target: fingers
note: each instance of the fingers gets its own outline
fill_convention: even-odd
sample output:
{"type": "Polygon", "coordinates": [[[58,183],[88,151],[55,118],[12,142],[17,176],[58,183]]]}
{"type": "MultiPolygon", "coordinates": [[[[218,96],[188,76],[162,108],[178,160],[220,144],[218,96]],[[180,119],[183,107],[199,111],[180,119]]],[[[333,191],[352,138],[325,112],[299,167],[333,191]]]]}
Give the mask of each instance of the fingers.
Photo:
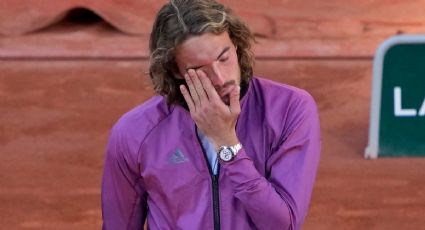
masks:
{"type": "MultiPolygon", "coordinates": [[[[199,99],[194,101],[195,103],[195,105],[199,105],[202,102],[208,100],[208,97],[203,86],[201,81],[200,81],[198,73],[202,71],[196,71],[192,69],[191,69],[189,70],[188,71],[189,79],[190,83],[193,87],[194,93],[196,93],[197,94],[199,99]]],[[[189,81],[188,84],[189,86],[189,81]]],[[[192,90],[191,93],[192,95],[192,90]]]]}
{"type": "Polygon", "coordinates": [[[200,70],[196,72],[198,73],[199,78],[201,83],[210,102],[216,100],[217,100],[221,101],[219,96],[216,90],[212,84],[210,79],[207,77],[206,73],[200,70]]]}
{"type": "Polygon", "coordinates": [[[185,80],[187,84],[188,90],[190,92],[188,92],[190,96],[194,106],[193,108],[195,109],[198,104],[199,106],[200,102],[200,98],[198,94],[193,81],[192,78],[195,78],[189,75],[189,73],[186,73],[184,76],[185,80]]]}
{"type": "Polygon", "coordinates": [[[190,69],[184,76],[185,80],[187,84],[187,88],[183,85],[180,86],[180,90],[190,110],[194,112],[200,109],[202,105],[208,103],[208,95],[205,91],[211,88],[214,90],[211,83],[208,79],[200,79],[202,78],[206,78],[206,74],[201,71],[197,71],[190,69]],[[200,77],[200,74],[203,75],[203,77],[200,77]],[[204,84],[208,84],[205,87],[204,84]]]}
{"type": "Polygon", "coordinates": [[[186,87],[187,86],[181,85],[180,86],[180,90],[188,106],[190,111],[195,111],[195,108],[194,103],[190,94],[186,87]]]}
{"type": "Polygon", "coordinates": [[[239,100],[240,96],[240,87],[235,85],[235,86],[230,85],[223,91],[221,96],[219,94],[206,74],[206,73],[201,70],[196,70],[190,69],[184,76],[187,86],[180,86],[180,89],[189,108],[193,112],[199,111],[211,106],[216,109],[218,109],[221,111],[229,111],[233,114],[240,114],[240,104],[239,100]],[[222,97],[227,94],[229,95],[228,100],[229,106],[226,105],[222,98],[222,97]]]}
{"type": "Polygon", "coordinates": [[[235,114],[239,114],[241,109],[240,102],[240,86],[237,86],[231,91],[230,96],[230,109],[231,113],[235,114]]]}

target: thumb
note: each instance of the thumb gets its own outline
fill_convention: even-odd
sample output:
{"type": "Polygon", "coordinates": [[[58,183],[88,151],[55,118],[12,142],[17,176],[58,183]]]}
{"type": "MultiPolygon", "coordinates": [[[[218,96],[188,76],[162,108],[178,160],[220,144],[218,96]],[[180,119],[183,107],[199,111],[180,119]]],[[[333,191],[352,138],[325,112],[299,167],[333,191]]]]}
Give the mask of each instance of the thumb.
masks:
{"type": "Polygon", "coordinates": [[[240,108],[240,86],[237,86],[231,91],[230,96],[230,109],[231,113],[235,114],[239,114],[241,109],[240,108]]]}

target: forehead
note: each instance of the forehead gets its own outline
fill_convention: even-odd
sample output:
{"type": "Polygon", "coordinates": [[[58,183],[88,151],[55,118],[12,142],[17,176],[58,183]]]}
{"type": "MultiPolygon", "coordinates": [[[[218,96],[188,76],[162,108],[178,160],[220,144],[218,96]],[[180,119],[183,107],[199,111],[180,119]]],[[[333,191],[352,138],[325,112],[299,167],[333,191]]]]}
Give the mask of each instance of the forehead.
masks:
{"type": "Polygon", "coordinates": [[[185,68],[186,67],[192,65],[199,65],[213,61],[217,59],[224,49],[234,47],[234,46],[227,32],[219,34],[207,33],[197,36],[192,36],[187,39],[179,45],[176,49],[176,60],[179,65],[183,64],[185,68]]]}

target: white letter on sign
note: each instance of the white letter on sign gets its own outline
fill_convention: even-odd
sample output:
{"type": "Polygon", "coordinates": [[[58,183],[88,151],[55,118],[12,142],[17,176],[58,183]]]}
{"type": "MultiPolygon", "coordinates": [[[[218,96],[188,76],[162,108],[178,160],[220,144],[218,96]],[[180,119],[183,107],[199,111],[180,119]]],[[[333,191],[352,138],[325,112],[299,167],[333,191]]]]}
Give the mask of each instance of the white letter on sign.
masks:
{"type": "Polygon", "coordinates": [[[416,116],[417,114],[417,113],[416,109],[403,109],[402,106],[402,100],[401,93],[402,95],[401,88],[399,87],[395,87],[394,90],[394,112],[395,116],[416,116]]]}
{"type": "Polygon", "coordinates": [[[425,97],[421,107],[419,111],[419,116],[425,116],[425,97]]]}

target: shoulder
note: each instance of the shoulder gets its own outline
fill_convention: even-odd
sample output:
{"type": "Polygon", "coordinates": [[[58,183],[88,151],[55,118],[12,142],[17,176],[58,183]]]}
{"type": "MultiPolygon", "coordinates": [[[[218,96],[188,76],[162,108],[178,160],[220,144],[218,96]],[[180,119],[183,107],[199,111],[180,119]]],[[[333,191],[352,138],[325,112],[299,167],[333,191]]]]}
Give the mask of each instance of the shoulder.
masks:
{"type": "Polygon", "coordinates": [[[280,109],[295,109],[300,106],[305,107],[315,107],[316,105],[314,98],[306,90],[298,88],[297,87],[281,83],[258,77],[254,77],[251,82],[252,92],[257,99],[261,99],[261,102],[267,107],[275,108],[280,109]]]}
{"type": "Polygon", "coordinates": [[[111,130],[110,141],[116,142],[123,150],[136,154],[140,145],[143,141],[155,127],[168,117],[172,111],[171,107],[167,104],[162,96],[155,96],[132,109],[119,118],[111,130]]]}
{"type": "Polygon", "coordinates": [[[155,96],[141,104],[135,107],[121,116],[117,122],[114,127],[121,129],[132,131],[134,129],[140,130],[141,127],[145,129],[149,127],[154,126],[170,114],[170,108],[167,104],[162,96],[155,96]]]}
{"type": "Polygon", "coordinates": [[[289,85],[257,77],[252,79],[250,87],[250,100],[249,105],[260,109],[256,109],[261,112],[261,115],[266,123],[266,125],[272,128],[276,132],[281,133],[286,136],[303,123],[318,123],[318,112],[316,103],[312,95],[305,90],[289,85]]]}

